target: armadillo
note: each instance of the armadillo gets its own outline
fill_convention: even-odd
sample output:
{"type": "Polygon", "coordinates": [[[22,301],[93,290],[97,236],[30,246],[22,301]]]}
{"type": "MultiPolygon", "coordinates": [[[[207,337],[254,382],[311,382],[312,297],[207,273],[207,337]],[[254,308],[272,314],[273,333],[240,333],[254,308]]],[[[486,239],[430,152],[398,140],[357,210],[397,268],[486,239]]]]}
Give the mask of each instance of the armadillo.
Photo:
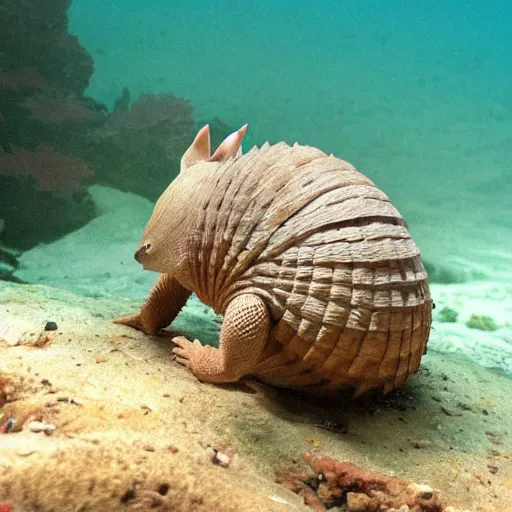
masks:
{"type": "Polygon", "coordinates": [[[139,312],[113,321],[153,334],[172,323],[192,293],[223,317],[218,348],[182,337],[174,337],[176,361],[188,367],[199,380],[216,383],[234,382],[249,375],[271,385],[328,394],[346,387],[358,395],[377,388],[384,393],[404,385],[409,375],[417,372],[430,334],[432,306],[427,273],[404,220],[385,194],[348,162],[310,146],[267,143],[242,155],[241,145],[247,126],[229,135],[211,155],[209,127],[202,128],[182,158],[180,172],[157,201],[134,257],[147,269],[161,274],[139,312]]]}

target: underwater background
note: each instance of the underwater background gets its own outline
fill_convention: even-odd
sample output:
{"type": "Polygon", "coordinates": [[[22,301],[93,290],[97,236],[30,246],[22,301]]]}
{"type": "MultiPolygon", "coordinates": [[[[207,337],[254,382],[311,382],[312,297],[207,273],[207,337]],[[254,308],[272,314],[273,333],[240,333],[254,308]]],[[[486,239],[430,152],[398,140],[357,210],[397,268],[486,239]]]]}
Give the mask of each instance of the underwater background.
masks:
{"type": "Polygon", "coordinates": [[[250,128],[243,147],[281,140],[316,146],[351,162],[387,193],[404,217],[428,267],[436,308],[431,347],[448,351],[462,351],[481,364],[510,372],[512,365],[512,4],[507,0],[491,2],[385,2],[327,1],[191,2],[185,1],[115,2],[55,0],[0,4],[0,240],[3,245],[0,267],[3,279],[60,286],[88,295],[143,299],[156,276],[141,269],[131,256],[156,199],[178,171],[180,157],[201,125],[211,123],[215,142],[247,122],[250,128]]]}
{"type": "MultiPolygon", "coordinates": [[[[53,0],[0,0],[0,511],[130,510],[256,512],[389,510],[443,512],[506,512],[512,510],[512,9],[512,1],[317,1],[53,0]],[[206,122],[210,125],[213,148],[228,134],[248,123],[243,149],[281,141],[315,146],[350,162],[386,193],[405,219],[428,271],[430,290],[435,306],[427,353],[407,385],[383,397],[339,395],[313,398],[246,379],[234,384],[212,385],[199,380],[174,357],[171,339],[178,334],[216,346],[221,319],[193,295],[168,329],[153,337],[110,320],[137,311],[158,277],[137,264],[133,256],[157,198],[177,175],[183,153],[206,122]]],[[[372,369],[375,357],[360,349],[372,369]]]]}
{"type": "Polygon", "coordinates": [[[191,100],[197,120],[217,117],[233,128],[249,123],[250,143],[284,140],[317,146],[348,160],[378,183],[396,202],[422,246],[425,258],[442,266],[452,260],[457,273],[475,276],[498,270],[511,270],[512,188],[512,27],[512,4],[505,0],[494,2],[423,2],[289,1],[246,2],[186,2],[116,3],[74,2],[71,12],[71,27],[94,57],[96,70],[87,92],[111,106],[124,85],[133,93],[170,91],[191,100]]]}

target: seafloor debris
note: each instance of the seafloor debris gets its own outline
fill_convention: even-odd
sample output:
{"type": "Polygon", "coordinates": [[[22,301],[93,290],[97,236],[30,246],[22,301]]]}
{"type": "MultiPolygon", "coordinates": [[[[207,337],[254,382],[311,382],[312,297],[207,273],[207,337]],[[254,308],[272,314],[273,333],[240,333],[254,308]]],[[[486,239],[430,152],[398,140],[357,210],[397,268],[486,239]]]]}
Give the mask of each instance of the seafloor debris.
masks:
{"type": "Polygon", "coordinates": [[[439,492],[426,485],[416,483],[396,477],[392,477],[376,472],[368,472],[348,462],[340,462],[330,457],[320,454],[306,453],[303,460],[314,470],[313,474],[305,474],[289,472],[283,472],[277,475],[277,482],[292,491],[303,496],[306,504],[318,512],[324,511],[336,506],[345,506],[349,512],[379,512],[383,510],[395,510],[415,512],[442,512],[447,511],[441,500],[439,492]]]}
{"type": "Polygon", "coordinates": [[[2,424],[3,415],[4,414],[0,413],[0,434],[4,434],[9,433],[12,429],[16,422],[15,422],[14,418],[10,417],[8,417],[2,424]]]}
{"type": "Polygon", "coordinates": [[[484,315],[480,315],[472,314],[466,324],[469,328],[482,330],[483,331],[494,331],[498,329],[498,325],[495,322],[490,316],[484,315]]]}
{"type": "Polygon", "coordinates": [[[443,323],[455,323],[457,320],[459,314],[458,313],[455,309],[445,306],[440,311],[438,315],[436,316],[437,320],[443,323]]]}
{"type": "Polygon", "coordinates": [[[31,421],[27,426],[29,430],[36,433],[43,432],[46,434],[52,434],[56,427],[55,425],[40,421],[31,421]]]}
{"type": "Polygon", "coordinates": [[[37,337],[30,344],[36,347],[41,348],[45,347],[47,345],[52,342],[53,339],[48,332],[40,332],[37,337]]]}
{"type": "Polygon", "coordinates": [[[221,449],[214,447],[208,443],[204,443],[206,444],[201,443],[205,449],[208,456],[212,463],[220,466],[226,468],[230,466],[233,456],[230,450],[221,451],[221,449]]]}
{"type": "Polygon", "coordinates": [[[228,455],[220,451],[210,448],[208,452],[213,463],[222,467],[229,467],[229,466],[231,462],[231,457],[228,455]]]}

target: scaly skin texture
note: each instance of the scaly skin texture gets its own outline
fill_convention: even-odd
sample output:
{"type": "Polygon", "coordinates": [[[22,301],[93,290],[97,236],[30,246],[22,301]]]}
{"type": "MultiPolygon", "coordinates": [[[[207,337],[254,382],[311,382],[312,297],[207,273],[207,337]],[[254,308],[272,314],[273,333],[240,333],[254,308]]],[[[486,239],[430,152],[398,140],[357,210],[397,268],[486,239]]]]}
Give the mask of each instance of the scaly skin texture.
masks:
{"type": "Polygon", "coordinates": [[[245,127],[229,136],[211,157],[207,126],[201,130],[182,160],[182,173],[160,197],[135,255],[146,269],[163,272],[140,313],[115,320],[152,334],[173,321],[191,292],[224,317],[218,349],[175,337],[177,361],[188,366],[200,380],[211,382],[233,382],[249,374],[277,386],[299,388],[318,393],[328,393],[344,387],[354,388],[357,395],[379,386],[385,392],[404,385],[409,375],[417,372],[430,332],[432,306],[425,268],[404,221],[385,194],[350,164],[309,146],[279,144],[257,148],[242,156],[239,150],[245,127]]]}

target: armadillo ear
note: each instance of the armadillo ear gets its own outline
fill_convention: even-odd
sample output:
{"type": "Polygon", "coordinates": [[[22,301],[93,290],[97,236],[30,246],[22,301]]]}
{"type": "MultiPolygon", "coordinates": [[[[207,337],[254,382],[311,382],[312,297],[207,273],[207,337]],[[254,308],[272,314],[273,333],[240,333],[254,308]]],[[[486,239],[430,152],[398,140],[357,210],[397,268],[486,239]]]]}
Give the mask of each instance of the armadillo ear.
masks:
{"type": "Polygon", "coordinates": [[[218,147],[214,153],[210,158],[209,161],[215,161],[219,162],[224,161],[231,157],[240,156],[242,153],[241,147],[242,141],[246,133],[248,124],[246,124],[238,130],[228,135],[218,147]]]}
{"type": "Polygon", "coordinates": [[[210,158],[210,136],[209,125],[206,125],[199,130],[194,140],[181,159],[181,172],[185,171],[186,169],[200,161],[207,160],[210,158]]]}

